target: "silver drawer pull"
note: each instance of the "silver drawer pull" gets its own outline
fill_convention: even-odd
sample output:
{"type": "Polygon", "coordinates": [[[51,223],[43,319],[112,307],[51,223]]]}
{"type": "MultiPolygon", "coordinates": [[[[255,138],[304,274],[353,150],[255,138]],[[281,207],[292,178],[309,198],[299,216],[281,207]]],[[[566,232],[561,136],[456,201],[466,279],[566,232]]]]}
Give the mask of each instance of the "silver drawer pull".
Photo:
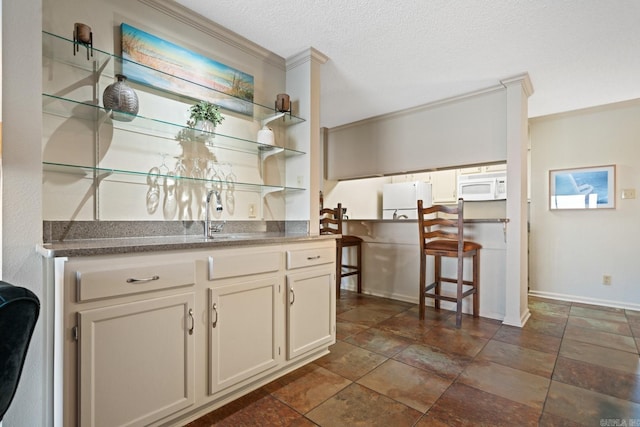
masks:
{"type": "Polygon", "coordinates": [[[125,281],[128,283],[144,283],[158,280],[161,278],[157,275],[155,275],[151,277],[138,279],[139,278],[129,278],[125,281]]]}
{"type": "Polygon", "coordinates": [[[211,312],[213,317],[213,315],[215,315],[215,319],[212,322],[212,328],[215,328],[217,324],[218,318],[217,304],[215,303],[213,303],[211,312]]]}
{"type": "Polygon", "coordinates": [[[307,260],[316,260],[321,258],[321,256],[319,255],[311,257],[307,257],[307,260]]]}

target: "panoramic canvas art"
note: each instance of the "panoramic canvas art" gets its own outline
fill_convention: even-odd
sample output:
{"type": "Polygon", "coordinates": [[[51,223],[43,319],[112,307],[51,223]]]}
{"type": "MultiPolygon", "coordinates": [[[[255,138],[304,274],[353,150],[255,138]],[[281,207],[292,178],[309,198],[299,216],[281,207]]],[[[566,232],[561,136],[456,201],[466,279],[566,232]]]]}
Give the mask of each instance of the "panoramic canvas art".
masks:
{"type": "Polygon", "coordinates": [[[199,54],[123,23],[121,27],[123,66],[123,73],[129,80],[152,87],[173,92],[200,100],[210,101],[226,109],[247,115],[253,115],[254,80],[252,76],[199,54]]]}
{"type": "Polygon", "coordinates": [[[550,209],[582,209],[615,208],[615,165],[603,166],[550,171],[550,209]]]}

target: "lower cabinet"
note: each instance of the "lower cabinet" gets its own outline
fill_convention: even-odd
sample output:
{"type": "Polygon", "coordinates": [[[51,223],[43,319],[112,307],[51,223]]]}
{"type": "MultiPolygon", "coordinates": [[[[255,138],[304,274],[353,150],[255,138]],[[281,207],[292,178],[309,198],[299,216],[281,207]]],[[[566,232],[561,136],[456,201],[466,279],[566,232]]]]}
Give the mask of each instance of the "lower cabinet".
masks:
{"type": "Polygon", "coordinates": [[[287,358],[292,359],[308,352],[320,346],[332,344],[335,340],[335,270],[323,269],[304,269],[310,271],[304,271],[287,275],[287,290],[288,294],[287,313],[287,358]]]}
{"type": "Polygon", "coordinates": [[[68,426],[174,426],[181,425],[327,353],[330,345],[335,342],[335,240],[320,239],[307,242],[235,248],[107,256],[91,256],[56,260],[55,285],[57,349],[54,364],[63,374],[54,391],[54,424],[68,426]]]}
{"type": "Polygon", "coordinates": [[[209,393],[214,394],[222,390],[277,366],[278,362],[278,345],[276,329],[278,320],[278,281],[276,276],[261,279],[244,281],[209,289],[210,323],[208,327],[210,331],[209,348],[210,363],[209,382],[209,393]]]}
{"type": "Polygon", "coordinates": [[[194,293],[188,293],[78,312],[79,346],[79,384],[80,426],[142,426],[193,405],[195,400],[193,319],[194,293]]]}

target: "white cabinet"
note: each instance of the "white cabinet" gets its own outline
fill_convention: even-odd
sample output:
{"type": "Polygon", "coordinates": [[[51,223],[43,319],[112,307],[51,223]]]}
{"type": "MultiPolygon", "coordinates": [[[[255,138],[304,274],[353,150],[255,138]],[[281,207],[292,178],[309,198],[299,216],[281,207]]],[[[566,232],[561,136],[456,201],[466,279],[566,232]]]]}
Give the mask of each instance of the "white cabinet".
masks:
{"type": "Polygon", "coordinates": [[[444,170],[431,173],[431,179],[433,200],[433,204],[450,203],[457,201],[457,177],[456,170],[444,170]]]}
{"type": "Polygon", "coordinates": [[[287,307],[287,358],[292,359],[324,345],[329,345],[335,343],[335,275],[333,269],[315,269],[287,275],[287,290],[288,294],[287,307]]]}
{"type": "Polygon", "coordinates": [[[274,275],[266,278],[254,279],[242,279],[209,289],[209,327],[210,332],[209,347],[209,393],[214,394],[250,378],[254,379],[260,374],[277,366],[279,362],[279,343],[280,335],[277,327],[281,318],[281,308],[278,278],[274,275]]]}
{"type": "Polygon", "coordinates": [[[121,425],[140,426],[148,424],[193,406],[195,402],[195,262],[188,258],[177,260],[171,256],[112,256],[79,258],[68,261],[64,273],[64,333],[65,365],[65,425],[110,426],[121,425]]]}
{"type": "Polygon", "coordinates": [[[80,257],[56,261],[55,282],[62,290],[56,296],[57,335],[62,338],[62,361],[55,363],[64,370],[54,406],[63,408],[63,414],[56,417],[61,425],[104,426],[127,425],[175,425],[198,410],[211,410],[327,353],[329,345],[335,342],[335,240],[322,238],[305,242],[142,254],[80,257]]]}
{"type": "Polygon", "coordinates": [[[287,251],[287,359],[291,360],[320,347],[335,343],[335,300],[336,296],[335,273],[335,247],[325,247],[287,251]]]}
{"type": "Polygon", "coordinates": [[[80,426],[142,426],[193,405],[195,401],[194,378],[194,358],[193,319],[194,293],[176,295],[82,311],[78,312],[79,332],[79,386],[80,426]]]}

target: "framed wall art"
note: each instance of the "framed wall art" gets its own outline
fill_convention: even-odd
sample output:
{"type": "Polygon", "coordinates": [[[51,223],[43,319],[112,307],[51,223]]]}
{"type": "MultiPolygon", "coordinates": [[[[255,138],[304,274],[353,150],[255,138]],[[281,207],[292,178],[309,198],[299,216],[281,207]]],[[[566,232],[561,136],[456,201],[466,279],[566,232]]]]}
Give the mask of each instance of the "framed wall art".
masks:
{"type": "Polygon", "coordinates": [[[229,110],[251,116],[253,112],[254,80],[253,76],[240,71],[124,23],[121,23],[121,38],[123,63],[122,67],[123,73],[131,81],[148,86],[184,95],[199,100],[206,100],[229,110]]]}
{"type": "Polygon", "coordinates": [[[554,170],[549,170],[549,184],[550,210],[565,209],[592,209],[615,208],[615,175],[616,169],[615,165],[554,170]]]}

